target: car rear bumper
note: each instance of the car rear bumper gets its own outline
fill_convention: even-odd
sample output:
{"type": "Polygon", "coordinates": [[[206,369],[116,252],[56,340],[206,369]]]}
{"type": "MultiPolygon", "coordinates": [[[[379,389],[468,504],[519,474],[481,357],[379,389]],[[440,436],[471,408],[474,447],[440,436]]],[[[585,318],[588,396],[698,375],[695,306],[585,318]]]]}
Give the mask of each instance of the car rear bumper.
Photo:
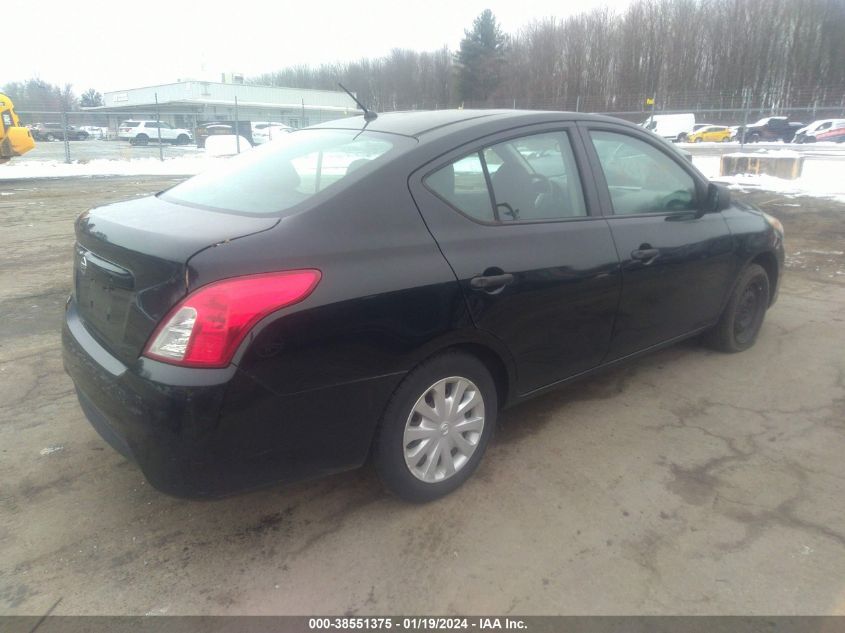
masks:
{"type": "Polygon", "coordinates": [[[71,300],[68,305],[62,334],[64,367],[75,384],[81,408],[94,428],[113,448],[136,462],[150,483],[162,492],[188,498],[216,497],[277,482],[309,478],[358,467],[365,461],[378,417],[398,377],[378,378],[349,385],[337,385],[298,394],[281,395],[271,392],[234,365],[224,369],[181,368],[143,358],[130,366],[124,365],[95,340],[82,323],[71,300]]]}

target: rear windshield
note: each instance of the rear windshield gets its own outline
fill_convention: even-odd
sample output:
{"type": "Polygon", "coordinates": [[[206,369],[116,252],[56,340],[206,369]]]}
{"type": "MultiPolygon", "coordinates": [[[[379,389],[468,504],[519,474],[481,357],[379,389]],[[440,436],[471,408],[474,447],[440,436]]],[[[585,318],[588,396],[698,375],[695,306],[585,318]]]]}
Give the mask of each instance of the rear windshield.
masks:
{"type": "Polygon", "coordinates": [[[138,126],[140,122],[134,121],[126,121],[121,124],[121,127],[136,127],[138,126]]]}
{"type": "Polygon", "coordinates": [[[385,162],[399,147],[415,142],[405,137],[355,130],[314,129],[286,135],[275,142],[251,149],[168,190],[162,197],[167,200],[216,209],[254,214],[275,214],[290,208],[335,185],[359,169],[368,171],[385,162]]]}

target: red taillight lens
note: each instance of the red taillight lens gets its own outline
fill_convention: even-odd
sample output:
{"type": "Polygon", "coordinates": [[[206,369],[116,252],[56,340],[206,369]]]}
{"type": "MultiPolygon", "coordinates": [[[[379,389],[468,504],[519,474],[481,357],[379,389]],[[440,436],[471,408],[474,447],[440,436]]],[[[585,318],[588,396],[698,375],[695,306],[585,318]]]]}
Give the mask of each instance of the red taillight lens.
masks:
{"type": "Polygon", "coordinates": [[[238,277],[215,282],[194,291],[174,307],[154,332],[144,352],[147,357],[177,365],[199,367],[224,367],[229,364],[238,347],[253,326],[270,313],[303,300],[313,291],[321,277],[320,271],[309,269],[238,277]]]}

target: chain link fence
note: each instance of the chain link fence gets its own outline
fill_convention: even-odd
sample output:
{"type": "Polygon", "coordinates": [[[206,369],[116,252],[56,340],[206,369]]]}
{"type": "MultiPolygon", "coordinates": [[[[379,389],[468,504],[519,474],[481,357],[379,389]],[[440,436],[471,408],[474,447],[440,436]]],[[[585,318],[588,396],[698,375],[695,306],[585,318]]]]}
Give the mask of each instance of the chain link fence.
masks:
{"type": "Polygon", "coordinates": [[[229,104],[217,104],[213,112],[166,108],[163,104],[162,109],[92,110],[82,111],[16,110],[22,125],[29,127],[36,142],[36,148],[26,155],[26,159],[72,162],[98,159],[129,160],[136,158],[153,158],[164,159],[203,151],[207,137],[215,135],[232,135],[245,140],[248,146],[271,140],[276,135],[286,133],[287,128],[295,129],[339,118],[337,113],[304,107],[295,110],[285,109],[238,107],[236,102],[229,104]]]}
{"type": "MultiPolygon", "coordinates": [[[[203,151],[204,141],[211,134],[236,134],[252,144],[262,141],[253,134],[257,125],[266,127],[269,123],[298,128],[339,118],[338,113],[302,110],[298,111],[265,109],[258,111],[243,108],[239,112],[235,102],[222,109],[228,114],[216,114],[167,108],[124,111],[17,111],[23,124],[31,127],[37,143],[36,149],[26,155],[28,159],[72,162],[98,159],[129,160],[136,158],[153,158],[164,159],[203,151]],[[129,129],[122,125],[125,121],[142,122],[142,126],[129,129]]],[[[642,95],[610,100],[605,96],[572,96],[562,99],[495,98],[476,103],[444,104],[422,101],[410,104],[392,103],[384,111],[444,109],[448,107],[489,108],[590,112],[618,117],[633,123],[643,123],[650,115],[692,113],[696,122],[729,126],[747,125],[767,116],[788,116],[790,120],[808,123],[818,119],[845,118],[845,90],[841,96],[834,92],[823,99],[810,94],[799,94],[796,102],[773,106],[746,98],[744,104],[738,96],[685,93],[667,96],[647,106],[648,98],[642,95]],[[617,105],[628,106],[639,102],[638,108],[607,107],[617,105]],[[701,107],[701,103],[714,104],[719,106],[701,107]]],[[[270,126],[269,136],[280,133],[281,127],[270,126]]]]}

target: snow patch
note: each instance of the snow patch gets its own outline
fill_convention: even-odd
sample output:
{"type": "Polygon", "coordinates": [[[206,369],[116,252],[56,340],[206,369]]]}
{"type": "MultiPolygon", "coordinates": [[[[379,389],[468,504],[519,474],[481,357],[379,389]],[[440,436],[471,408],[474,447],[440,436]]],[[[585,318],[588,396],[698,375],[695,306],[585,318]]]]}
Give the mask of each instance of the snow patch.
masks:
{"type": "Polygon", "coordinates": [[[49,178],[107,176],[165,175],[194,175],[226,159],[203,154],[167,158],[163,161],[152,158],[137,159],[128,161],[119,160],[97,159],[86,162],[74,162],[69,164],[58,161],[48,161],[20,160],[0,167],[0,180],[49,178]]]}
{"type": "MultiPolygon", "coordinates": [[[[833,160],[805,159],[801,177],[794,180],[787,180],[768,175],[746,174],[731,176],[720,176],[720,156],[693,156],[693,163],[704,175],[715,182],[726,184],[732,189],[744,192],[758,190],[768,191],[790,197],[806,196],[829,199],[845,204],[845,160],[833,160]]],[[[787,150],[775,152],[769,152],[768,155],[784,156],[796,154],[787,150]]]]}
{"type": "Polygon", "coordinates": [[[248,140],[243,136],[237,137],[234,135],[211,135],[206,139],[205,146],[206,152],[211,156],[232,156],[238,154],[240,148],[240,154],[252,147],[248,140]]]}
{"type": "Polygon", "coordinates": [[[42,456],[46,456],[64,450],[64,445],[54,445],[50,446],[41,449],[40,454],[42,456]]]}

